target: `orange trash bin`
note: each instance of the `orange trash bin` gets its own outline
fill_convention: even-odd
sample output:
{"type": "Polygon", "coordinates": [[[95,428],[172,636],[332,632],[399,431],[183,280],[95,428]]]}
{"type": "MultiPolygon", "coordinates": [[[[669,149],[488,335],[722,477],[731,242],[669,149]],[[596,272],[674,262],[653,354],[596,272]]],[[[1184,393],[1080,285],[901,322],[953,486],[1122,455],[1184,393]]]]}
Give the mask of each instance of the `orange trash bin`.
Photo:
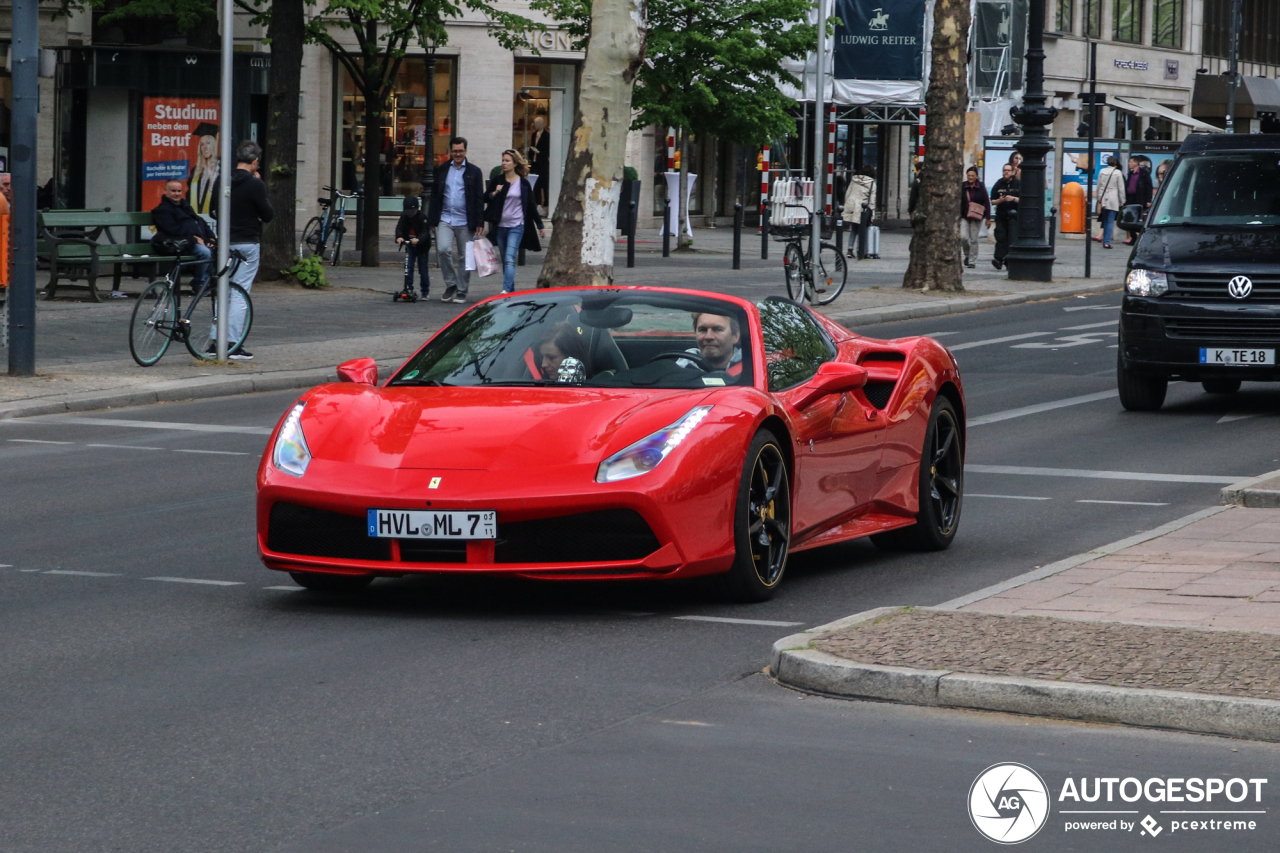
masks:
{"type": "Polygon", "coordinates": [[[1072,181],[1063,184],[1061,203],[1061,218],[1060,233],[1084,233],[1085,227],[1085,188],[1079,183],[1072,181]]]}

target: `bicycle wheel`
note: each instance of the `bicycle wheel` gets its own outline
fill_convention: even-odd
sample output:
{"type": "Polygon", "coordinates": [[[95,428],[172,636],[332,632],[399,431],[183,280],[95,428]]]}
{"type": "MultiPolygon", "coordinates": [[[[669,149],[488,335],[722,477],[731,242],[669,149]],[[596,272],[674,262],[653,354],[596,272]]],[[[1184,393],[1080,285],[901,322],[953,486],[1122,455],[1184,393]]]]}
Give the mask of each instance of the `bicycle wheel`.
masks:
{"type": "Polygon", "coordinates": [[[819,305],[829,304],[839,296],[845,285],[847,277],[847,269],[844,257],[833,244],[821,243],[818,258],[818,262],[814,268],[814,302],[819,305]]]}
{"type": "MultiPolygon", "coordinates": [[[[194,305],[188,315],[191,326],[186,346],[195,358],[212,360],[216,358],[216,288],[211,287],[194,305]]],[[[231,283],[229,289],[228,353],[232,352],[246,339],[252,324],[252,306],[248,293],[239,284],[231,283]]]]}
{"type": "Polygon", "coordinates": [[[333,231],[333,247],[331,265],[338,266],[340,262],[341,250],[344,235],[346,229],[344,220],[340,219],[334,224],[333,231]]]}
{"type": "Polygon", "coordinates": [[[173,295],[165,278],[151,283],[138,298],[131,316],[129,345],[132,357],[141,366],[152,366],[165,354],[171,339],[170,335],[177,318],[177,311],[173,295]]]}
{"type": "Polygon", "coordinates": [[[803,300],[803,281],[804,277],[803,262],[800,246],[796,243],[788,243],[785,248],[783,261],[788,297],[798,302],[803,300]]]}
{"type": "Polygon", "coordinates": [[[322,242],[322,233],[323,223],[321,217],[313,217],[305,226],[298,253],[300,258],[315,256],[323,257],[325,247],[322,242]]]}

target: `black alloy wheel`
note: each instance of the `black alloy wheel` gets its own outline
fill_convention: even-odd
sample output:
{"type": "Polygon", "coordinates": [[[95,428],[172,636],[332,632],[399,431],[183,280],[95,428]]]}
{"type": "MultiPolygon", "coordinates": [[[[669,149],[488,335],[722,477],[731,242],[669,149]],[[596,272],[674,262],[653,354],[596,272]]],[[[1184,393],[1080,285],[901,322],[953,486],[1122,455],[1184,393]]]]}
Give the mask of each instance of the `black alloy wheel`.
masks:
{"type": "Polygon", "coordinates": [[[785,571],[791,533],[791,498],[788,472],[779,441],[768,430],[761,430],[754,438],[747,451],[737,501],[734,526],[735,560],[725,579],[728,592],[735,601],[764,602],[775,594],[785,571]]]}
{"type": "Polygon", "coordinates": [[[1242,383],[1240,379],[1224,378],[1219,378],[1204,379],[1201,383],[1205,393],[1227,395],[1234,394],[1239,391],[1242,383]]]}
{"type": "Polygon", "coordinates": [[[290,576],[298,585],[312,591],[341,593],[358,591],[368,586],[374,579],[374,575],[346,575],[299,571],[290,571],[290,576]]]}
{"type": "Polygon", "coordinates": [[[946,549],[955,537],[961,515],[963,492],[963,436],[954,407],[945,397],[937,396],[931,412],[920,463],[918,495],[919,509],[916,523],[911,526],[872,536],[873,544],[886,550],[937,551],[946,549]]]}

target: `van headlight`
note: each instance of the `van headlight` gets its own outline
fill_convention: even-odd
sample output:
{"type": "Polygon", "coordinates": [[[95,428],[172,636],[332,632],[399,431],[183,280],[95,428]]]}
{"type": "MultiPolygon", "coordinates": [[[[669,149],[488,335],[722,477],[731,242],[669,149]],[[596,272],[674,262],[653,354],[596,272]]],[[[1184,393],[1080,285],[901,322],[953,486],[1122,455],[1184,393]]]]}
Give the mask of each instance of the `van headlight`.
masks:
{"type": "Polygon", "coordinates": [[[627,447],[600,463],[596,477],[597,482],[611,482],[631,478],[648,472],[664,460],[705,418],[713,407],[708,405],[694,408],[672,424],[627,447]]]}
{"type": "Polygon", "coordinates": [[[1168,288],[1167,277],[1166,273],[1140,269],[1132,269],[1126,277],[1126,292],[1130,295],[1146,297],[1147,296],[1159,296],[1167,292],[1168,288]]]}
{"type": "Polygon", "coordinates": [[[294,477],[302,477],[312,459],[300,422],[305,403],[297,403],[288,415],[277,436],[272,456],[272,463],[277,470],[294,477]]]}

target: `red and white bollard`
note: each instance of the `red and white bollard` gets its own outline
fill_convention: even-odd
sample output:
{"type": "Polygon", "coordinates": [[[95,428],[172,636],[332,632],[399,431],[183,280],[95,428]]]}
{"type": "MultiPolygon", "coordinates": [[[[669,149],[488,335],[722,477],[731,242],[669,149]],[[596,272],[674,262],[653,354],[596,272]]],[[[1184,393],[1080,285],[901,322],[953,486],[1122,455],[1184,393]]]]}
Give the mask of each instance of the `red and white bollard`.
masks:
{"type": "Polygon", "coordinates": [[[922,104],[919,114],[918,158],[922,160],[925,154],[926,109],[922,104]]]}
{"type": "Polygon", "coordinates": [[[760,183],[761,192],[760,215],[761,213],[760,227],[762,230],[764,221],[763,217],[765,209],[769,202],[770,168],[770,146],[766,145],[762,147],[760,175],[761,185],[760,183]]]}
{"type": "Polygon", "coordinates": [[[825,213],[830,216],[833,210],[833,188],[834,166],[836,147],[836,106],[832,104],[829,111],[827,159],[826,168],[825,213]]]}
{"type": "Polygon", "coordinates": [[[669,127],[667,138],[667,150],[668,154],[667,161],[667,171],[675,171],[675,135],[673,130],[669,127]]]}

